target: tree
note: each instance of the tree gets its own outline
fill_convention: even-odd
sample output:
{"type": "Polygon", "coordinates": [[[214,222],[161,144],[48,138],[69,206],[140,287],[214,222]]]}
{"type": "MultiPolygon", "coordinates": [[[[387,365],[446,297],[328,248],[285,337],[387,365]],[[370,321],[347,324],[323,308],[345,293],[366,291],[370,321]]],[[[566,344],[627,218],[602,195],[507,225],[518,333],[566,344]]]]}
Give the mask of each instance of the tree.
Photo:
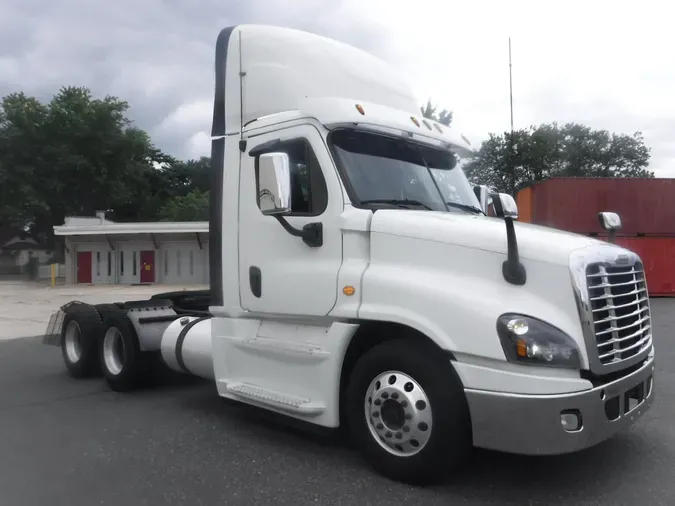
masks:
{"type": "Polygon", "coordinates": [[[63,87],[47,105],[22,93],[14,93],[3,98],[0,107],[0,184],[2,190],[2,209],[0,213],[0,223],[23,227],[27,225],[36,237],[49,241],[52,237],[52,226],[62,224],[66,215],[93,215],[97,209],[110,210],[113,219],[133,220],[154,219],[163,190],[163,181],[155,172],[154,164],[166,161],[167,157],[153,146],[146,132],[134,127],[125,115],[129,107],[128,103],[110,95],[96,100],[86,87],[63,87]]]}
{"type": "Polygon", "coordinates": [[[156,172],[157,177],[161,180],[161,186],[163,190],[163,199],[158,208],[157,217],[163,221],[203,221],[208,220],[209,192],[210,188],[210,157],[202,157],[196,160],[179,161],[175,159],[159,168],[156,172]]]}
{"type": "Polygon", "coordinates": [[[210,189],[210,157],[201,157],[196,160],[193,159],[185,161],[174,160],[173,162],[166,165],[162,170],[163,175],[168,192],[173,196],[184,196],[195,190],[206,192],[210,189]]]}
{"type": "Polygon", "coordinates": [[[5,97],[0,106],[0,225],[23,227],[31,218],[35,209],[46,210],[38,190],[34,184],[39,179],[35,161],[45,157],[44,135],[40,128],[49,112],[47,108],[37,100],[22,93],[17,93],[5,97]]]}
{"type": "Polygon", "coordinates": [[[177,196],[170,199],[158,212],[161,221],[209,221],[209,192],[203,192],[200,190],[193,190],[184,196],[177,196]]]}
{"type": "Polygon", "coordinates": [[[431,99],[428,99],[427,103],[419,108],[424,118],[431,119],[440,123],[447,126],[451,125],[453,113],[445,109],[441,110],[439,114],[436,113],[438,107],[431,104],[431,99]]]}
{"type": "Polygon", "coordinates": [[[595,130],[581,124],[569,123],[561,127],[554,123],[507,132],[501,135],[491,133],[465,167],[466,176],[475,184],[486,184],[497,190],[512,194],[534,182],[553,177],[567,176],[586,177],[654,177],[653,172],[649,171],[650,149],[646,146],[640,131],[632,135],[612,133],[605,130],[595,130]]]}

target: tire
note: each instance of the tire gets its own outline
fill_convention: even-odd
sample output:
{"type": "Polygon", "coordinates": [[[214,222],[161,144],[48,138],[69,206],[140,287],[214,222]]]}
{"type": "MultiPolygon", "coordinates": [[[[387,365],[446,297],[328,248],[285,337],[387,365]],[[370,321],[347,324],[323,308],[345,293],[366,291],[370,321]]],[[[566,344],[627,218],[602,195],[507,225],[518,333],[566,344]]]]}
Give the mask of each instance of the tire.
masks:
{"type": "Polygon", "coordinates": [[[151,300],[164,299],[170,301],[173,306],[187,310],[208,311],[211,301],[211,295],[210,290],[192,290],[190,291],[181,291],[165,292],[151,296],[151,300]]]}
{"type": "Polygon", "coordinates": [[[148,370],[148,359],[140,349],[138,337],[134,327],[124,311],[106,311],[103,323],[103,334],[100,340],[99,353],[101,369],[107,384],[113,391],[124,392],[136,389],[144,385],[148,370]]]}
{"type": "Polygon", "coordinates": [[[212,292],[208,289],[204,290],[186,290],[167,292],[156,294],[149,297],[152,299],[168,299],[170,300],[178,298],[179,299],[185,297],[202,297],[209,298],[212,292]]]}
{"type": "Polygon", "coordinates": [[[414,485],[427,485],[442,479],[464,464],[472,447],[471,422],[467,403],[461,382],[449,361],[434,345],[417,338],[401,338],[382,343],[367,351],[358,361],[351,375],[346,394],[346,414],[351,434],[366,461],[379,473],[391,479],[414,485]]]}
{"type": "Polygon", "coordinates": [[[67,309],[63,321],[61,339],[61,346],[62,356],[68,372],[73,378],[83,378],[96,376],[100,374],[100,367],[98,349],[98,344],[101,336],[102,326],[98,313],[93,307],[85,304],[77,304],[67,309]]]}
{"type": "Polygon", "coordinates": [[[98,304],[94,306],[101,316],[102,320],[104,317],[105,313],[112,311],[116,312],[121,310],[120,305],[116,303],[101,303],[103,304],[98,304]]]}

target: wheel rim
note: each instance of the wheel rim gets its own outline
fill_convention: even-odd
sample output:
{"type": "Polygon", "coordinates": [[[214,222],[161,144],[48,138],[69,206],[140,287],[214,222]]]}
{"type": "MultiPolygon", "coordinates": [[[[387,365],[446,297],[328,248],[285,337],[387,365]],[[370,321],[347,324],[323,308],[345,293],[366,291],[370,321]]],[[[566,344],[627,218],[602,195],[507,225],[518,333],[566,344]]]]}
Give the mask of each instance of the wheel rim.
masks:
{"type": "Polygon", "coordinates": [[[123,368],[125,353],[124,343],[121,332],[115,327],[110,327],[105,333],[103,345],[103,356],[105,365],[107,369],[111,374],[116,375],[120,374],[123,368]]]}
{"type": "Polygon", "coordinates": [[[75,321],[70,321],[66,327],[65,338],[65,349],[68,360],[72,363],[76,363],[80,361],[82,355],[81,330],[79,324],[75,321]]]}
{"type": "Polygon", "coordinates": [[[365,398],[365,413],[367,425],[374,439],[387,451],[397,456],[406,457],[414,455],[421,451],[429,441],[432,429],[432,409],[427,395],[418,383],[410,376],[398,371],[387,371],[377,376],[368,387],[365,398]]]}

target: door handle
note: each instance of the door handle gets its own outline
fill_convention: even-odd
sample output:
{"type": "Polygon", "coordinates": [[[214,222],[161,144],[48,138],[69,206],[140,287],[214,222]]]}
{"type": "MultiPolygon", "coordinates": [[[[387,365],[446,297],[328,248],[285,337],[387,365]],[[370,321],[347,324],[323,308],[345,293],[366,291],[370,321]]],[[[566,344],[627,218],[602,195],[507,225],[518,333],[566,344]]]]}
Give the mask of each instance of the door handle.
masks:
{"type": "Polygon", "coordinates": [[[261,272],[260,268],[252,265],[249,269],[249,276],[250,288],[253,294],[257,298],[261,298],[262,283],[261,276],[261,272]]]}

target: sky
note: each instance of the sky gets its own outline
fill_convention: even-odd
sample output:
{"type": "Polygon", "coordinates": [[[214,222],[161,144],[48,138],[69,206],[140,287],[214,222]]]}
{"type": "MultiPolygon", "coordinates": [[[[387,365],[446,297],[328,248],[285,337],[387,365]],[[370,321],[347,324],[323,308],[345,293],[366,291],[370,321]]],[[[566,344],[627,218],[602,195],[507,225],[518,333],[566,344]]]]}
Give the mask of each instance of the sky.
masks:
{"type": "Polygon", "coordinates": [[[477,146],[491,132],[500,133],[510,129],[508,39],[512,38],[514,126],[519,129],[544,122],[577,122],[619,133],[642,132],[652,153],[651,168],[658,177],[675,177],[675,35],[666,2],[655,0],[635,2],[596,0],[591,1],[449,0],[179,0],[0,0],[0,96],[20,90],[46,101],[63,85],[88,86],[96,96],[115,95],[131,103],[129,117],[150,133],[156,146],[182,159],[209,155],[213,92],[215,40],[221,28],[240,23],[264,23],[297,28],[328,36],[361,48],[397,67],[410,83],[421,104],[429,98],[440,107],[454,111],[453,127],[477,146]]]}

